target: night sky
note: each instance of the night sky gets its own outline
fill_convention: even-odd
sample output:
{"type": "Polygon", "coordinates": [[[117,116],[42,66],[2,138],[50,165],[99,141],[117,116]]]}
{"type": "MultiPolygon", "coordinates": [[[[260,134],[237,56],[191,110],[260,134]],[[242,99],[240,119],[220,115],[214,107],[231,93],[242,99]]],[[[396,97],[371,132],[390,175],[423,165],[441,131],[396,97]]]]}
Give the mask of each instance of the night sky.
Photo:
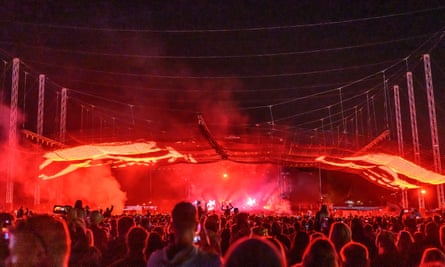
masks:
{"type": "MultiPolygon", "coordinates": [[[[29,69],[28,86],[35,86],[38,73],[46,73],[54,92],[63,87],[69,88],[72,121],[68,127],[79,128],[79,118],[74,117],[82,106],[95,105],[97,114],[109,123],[113,117],[121,119],[122,123],[161,124],[160,128],[166,128],[164,114],[194,122],[196,112],[202,112],[211,123],[239,124],[275,123],[310,129],[320,128],[320,118],[330,119],[334,128],[340,124],[340,95],[337,89],[342,88],[343,109],[350,115],[354,106],[364,107],[367,92],[373,96],[378,119],[377,132],[384,127],[380,119],[383,112],[383,75],[378,73],[384,70],[390,86],[396,83],[405,84],[403,75],[406,70],[413,70],[420,85],[423,77],[419,56],[431,50],[436,86],[443,85],[444,65],[443,41],[439,36],[445,25],[445,7],[441,1],[409,1],[401,5],[399,1],[302,1],[150,1],[38,1],[2,1],[0,8],[0,56],[5,61],[18,56],[29,69]],[[329,116],[327,106],[332,105],[331,114],[338,114],[329,116]],[[224,118],[214,113],[227,113],[224,118]],[[364,79],[350,86],[345,85],[364,79]]],[[[419,116],[428,116],[425,112],[420,109],[419,116]]]]}

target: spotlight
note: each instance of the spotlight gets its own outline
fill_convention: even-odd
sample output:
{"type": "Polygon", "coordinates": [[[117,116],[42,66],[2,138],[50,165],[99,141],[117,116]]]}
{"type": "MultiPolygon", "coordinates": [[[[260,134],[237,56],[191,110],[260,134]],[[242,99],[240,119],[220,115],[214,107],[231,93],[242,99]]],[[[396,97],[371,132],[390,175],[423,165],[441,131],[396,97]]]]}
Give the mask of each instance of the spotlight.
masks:
{"type": "Polygon", "coordinates": [[[247,205],[251,207],[255,205],[256,204],[256,200],[252,198],[249,197],[247,201],[247,205]]]}
{"type": "Polygon", "coordinates": [[[210,211],[214,210],[216,205],[216,201],[214,200],[209,200],[207,203],[207,207],[208,211],[210,211]]]}

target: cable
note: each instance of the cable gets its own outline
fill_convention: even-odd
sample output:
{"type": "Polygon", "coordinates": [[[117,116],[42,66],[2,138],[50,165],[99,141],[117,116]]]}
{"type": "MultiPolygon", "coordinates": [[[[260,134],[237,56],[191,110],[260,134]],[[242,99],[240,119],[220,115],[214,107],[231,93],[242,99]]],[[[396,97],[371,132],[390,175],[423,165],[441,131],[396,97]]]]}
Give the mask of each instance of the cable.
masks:
{"type": "MultiPolygon", "coordinates": [[[[335,91],[339,89],[337,88],[330,90],[319,93],[317,93],[310,95],[302,97],[295,98],[275,104],[271,105],[273,106],[290,103],[294,101],[305,99],[329,93],[332,91],[335,91]]],[[[109,102],[113,102],[119,104],[127,106],[132,104],[130,104],[118,101],[112,100],[108,98],[86,93],[81,91],[70,89],[70,91],[74,91],[75,92],[93,97],[104,100],[109,102]]],[[[359,82],[372,77],[371,75],[370,75],[358,80],[356,80],[345,85],[338,88],[343,88],[359,82]]],[[[244,110],[258,108],[262,108],[266,106],[255,106],[257,107],[253,107],[241,108],[244,110]]],[[[398,63],[396,63],[385,69],[386,70],[396,65],[398,63]]],[[[61,86],[56,84],[56,86],[63,87],[61,86]]],[[[402,60],[406,60],[406,57],[405,59],[402,60]]],[[[382,72],[377,72],[380,73],[382,72]]]]}
{"type": "MultiPolygon", "coordinates": [[[[368,75],[361,79],[356,80],[338,88],[333,89],[333,90],[337,90],[340,88],[344,88],[354,84],[356,84],[369,78],[373,76],[372,75],[368,75]]],[[[405,58],[403,60],[404,63],[408,58],[411,58],[414,53],[424,46],[427,42],[433,38],[434,37],[432,37],[416,49],[409,55],[405,58]]],[[[383,72],[388,70],[398,65],[400,62],[396,63],[395,63],[388,67],[383,70],[383,72]]],[[[305,96],[305,98],[309,98],[319,94],[312,94],[314,95],[305,96]]],[[[434,47],[437,46],[438,42],[436,42],[434,47]]],[[[329,92],[329,90],[324,92],[323,93],[329,92]]],[[[377,72],[380,74],[382,71],[377,72]]],[[[106,101],[109,101],[109,99],[106,99],[106,101]]],[[[125,105],[128,105],[126,102],[125,105]]],[[[442,35],[440,39],[443,37],[442,35]]],[[[278,104],[274,104],[274,106],[276,105],[278,104]]],[[[270,106],[272,105],[267,105],[270,106]]]]}
{"type": "MultiPolygon", "coordinates": [[[[199,56],[151,55],[133,54],[111,53],[88,51],[84,51],[49,47],[45,46],[37,46],[26,44],[20,44],[21,47],[25,47],[43,50],[53,51],[72,54],[89,55],[93,56],[114,57],[136,58],[141,59],[173,59],[177,60],[182,59],[221,59],[242,58],[265,57],[287,56],[296,55],[302,55],[318,53],[338,51],[350,49],[371,47],[372,46],[376,46],[401,42],[418,39],[436,34],[439,32],[434,32],[434,33],[418,35],[405,38],[394,39],[378,42],[370,42],[356,45],[337,47],[330,48],[299,51],[278,52],[272,53],[247,54],[241,55],[221,55],[199,56]]],[[[0,41],[0,44],[16,45],[16,43],[8,41],[0,41]]]]}
{"type": "Polygon", "coordinates": [[[60,69],[61,68],[69,70],[79,71],[84,72],[89,72],[119,76],[138,77],[156,78],[171,79],[235,79],[233,78],[242,79],[272,78],[283,77],[301,76],[308,75],[319,74],[349,70],[371,67],[386,64],[393,62],[399,63],[401,59],[395,59],[378,62],[374,63],[359,65],[355,65],[347,67],[335,68],[320,70],[300,72],[288,73],[271,74],[253,75],[243,75],[221,76],[197,76],[183,75],[185,76],[177,75],[165,75],[147,74],[139,73],[141,74],[131,73],[124,73],[105,71],[94,69],[88,69],[63,66],[29,60],[24,59],[27,61],[35,64],[47,66],[60,69]]]}
{"type": "MultiPolygon", "coordinates": [[[[100,112],[101,116],[109,118],[112,120],[114,119],[119,121],[127,125],[133,126],[133,117],[124,112],[119,112],[115,110],[103,107],[104,106],[98,105],[93,105],[90,103],[77,98],[69,97],[71,98],[69,98],[71,102],[76,103],[80,106],[86,108],[87,112],[89,109],[93,110],[93,108],[96,112],[100,112]],[[110,115],[110,114],[114,114],[115,115],[110,115]]],[[[144,118],[135,114],[134,116],[134,120],[137,121],[146,123],[148,122],[151,124],[157,124],[151,119],[144,118]]],[[[190,112],[190,114],[196,114],[195,110],[194,112],[190,112]]],[[[163,110],[171,111],[171,109],[165,109],[163,110]]],[[[190,123],[190,125],[194,125],[194,123],[190,123]]]]}
{"type": "MultiPolygon", "coordinates": [[[[322,107],[298,113],[290,115],[290,116],[278,118],[275,119],[276,122],[285,120],[293,118],[300,116],[309,114],[314,112],[319,111],[326,109],[330,108],[328,107],[333,107],[341,104],[339,103],[333,103],[335,104],[330,104],[322,107]]],[[[379,84],[359,94],[354,95],[351,97],[345,99],[344,98],[342,102],[344,103],[352,100],[353,99],[360,97],[368,93],[377,88],[380,84],[379,84]]]]}
{"type": "MultiPolygon", "coordinates": [[[[138,105],[124,102],[115,100],[114,99],[110,99],[100,96],[94,94],[88,93],[82,91],[70,89],[68,89],[68,92],[73,92],[78,94],[102,100],[107,102],[116,104],[128,107],[133,106],[131,107],[143,108],[147,108],[146,106],[138,105]]],[[[198,111],[194,110],[177,109],[169,108],[157,108],[153,106],[149,107],[152,109],[161,110],[175,111],[180,112],[185,112],[194,114],[198,111]]],[[[71,94],[69,98],[72,98],[71,94]]]]}
{"type": "Polygon", "coordinates": [[[303,97],[293,98],[289,100],[274,104],[274,106],[286,104],[294,102],[303,99],[316,96],[324,93],[329,92],[338,91],[339,89],[343,89],[366,80],[377,75],[379,75],[383,72],[385,72],[393,68],[403,62],[405,62],[406,58],[407,58],[411,57],[411,53],[410,56],[409,56],[405,58],[401,61],[399,61],[391,65],[386,68],[375,73],[373,73],[364,77],[348,83],[342,86],[337,87],[323,92],[317,93],[315,93],[311,95],[303,97]]]}
{"type": "Polygon", "coordinates": [[[234,32],[257,31],[286,30],[300,28],[304,28],[325,26],[352,23],[362,22],[385,19],[402,16],[407,16],[445,9],[445,6],[439,6],[437,7],[424,9],[390,14],[378,16],[344,20],[302,24],[291,25],[258,27],[240,28],[210,29],[173,29],[167,30],[145,29],[124,29],[97,27],[74,26],[50,24],[42,24],[19,21],[8,21],[12,23],[24,25],[28,25],[59,29],[64,29],[90,31],[117,32],[157,33],[198,33],[221,32],[234,32]]]}
{"type": "MultiPolygon", "coordinates": [[[[107,98],[96,95],[90,94],[77,90],[70,89],[70,91],[72,91],[81,94],[86,95],[99,99],[109,102],[115,103],[127,106],[133,104],[126,103],[119,101],[117,101],[107,98]]],[[[292,99],[291,101],[295,101],[309,98],[320,95],[329,93],[330,91],[325,91],[323,92],[314,94],[302,97],[292,99]]],[[[265,106],[255,106],[257,107],[241,108],[244,109],[261,108],[265,106]]],[[[285,101],[280,103],[279,104],[283,104],[291,102],[289,101],[285,101]]],[[[353,82],[348,83],[351,84],[357,82],[357,80],[353,82]]],[[[56,86],[63,87],[61,86],[56,84],[56,86]]],[[[336,89],[331,90],[331,91],[335,91],[336,89]]],[[[278,104],[276,104],[272,105],[274,106],[278,104]]]]}
{"type": "MultiPolygon", "coordinates": [[[[353,110],[355,111],[355,107],[358,106],[362,106],[359,104],[356,105],[350,108],[345,109],[344,112],[341,112],[341,111],[331,114],[331,117],[336,117],[334,116],[340,115],[345,112],[347,112],[353,110]]],[[[325,116],[324,117],[318,118],[314,120],[313,120],[309,122],[314,122],[322,120],[320,119],[326,120],[330,119],[329,117],[325,116]]],[[[276,122],[286,120],[292,118],[290,117],[285,117],[287,118],[283,118],[275,119],[276,122]]],[[[300,126],[306,124],[304,123],[300,123],[302,124],[297,124],[297,126],[300,126]]],[[[323,109],[327,108],[328,107],[324,107],[323,109]]],[[[361,102],[359,103],[363,103],[365,102],[361,102]]],[[[345,116],[345,118],[347,117],[349,116],[345,116]]],[[[330,125],[330,124],[331,123],[327,124],[330,125]]],[[[374,96],[376,95],[375,93],[374,96]]],[[[364,104],[363,105],[364,107],[364,104]]]]}
{"type": "MultiPolygon", "coordinates": [[[[238,93],[253,93],[264,92],[287,91],[297,91],[303,89],[319,88],[337,86],[352,82],[353,81],[345,81],[347,82],[325,83],[299,86],[295,87],[264,88],[249,88],[243,89],[229,88],[221,88],[217,91],[226,91],[238,93]]],[[[179,90],[184,90],[181,88],[158,88],[148,87],[134,86],[130,86],[123,84],[116,84],[95,82],[91,82],[83,80],[75,79],[65,79],[65,81],[84,84],[89,85],[109,87],[122,88],[135,90],[152,91],[162,91],[160,92],[170,91],[175,92],[179,90]]],[[[202,89],[187,88],[187,92],[201,92],[204,90],[202,89]]]]}

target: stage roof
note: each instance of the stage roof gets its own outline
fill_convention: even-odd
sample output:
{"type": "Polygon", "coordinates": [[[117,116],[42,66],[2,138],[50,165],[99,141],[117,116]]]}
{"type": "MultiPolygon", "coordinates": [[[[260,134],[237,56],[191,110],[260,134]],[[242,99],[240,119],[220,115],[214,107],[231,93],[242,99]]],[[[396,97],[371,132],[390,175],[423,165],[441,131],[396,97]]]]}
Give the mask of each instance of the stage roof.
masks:
{"type": "Polygon", "coordinates": [[[50,151],[44,154],[44,161],[40,166],[40,179],[52,179],[60,177],[81,168],[108,165],[113,168],[119,168],[137,165],[142,165],[154,167],[169,164],[202,164],[225,160],[246,164],[256,164],[271,163],[290,167],[307,168],[319,168],[356,174],[378,185],[392,190],[411,189],[417,188],[427,185],[435,185],[445,182],[445,176],[389,152],[392,148],[390,141],[384,139],[386,134],[367,143],[356,148],[345,135],[340,140],[329,135],[315,137],[315,133],[294,132],[291,137],[282,131],[257,129],[258,131],[245,134],[216,137],[205,131],[195,139],[151,141],[143,140],[75,145],[50,151]],[[324,141],[315,143],[315,138],[324,141]]]}

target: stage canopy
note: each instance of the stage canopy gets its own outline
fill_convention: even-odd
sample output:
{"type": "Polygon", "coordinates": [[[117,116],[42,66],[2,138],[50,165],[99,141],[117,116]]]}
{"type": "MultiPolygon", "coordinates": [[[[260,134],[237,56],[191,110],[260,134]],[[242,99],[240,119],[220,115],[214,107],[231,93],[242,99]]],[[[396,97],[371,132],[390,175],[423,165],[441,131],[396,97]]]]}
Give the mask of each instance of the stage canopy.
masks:
{"type": "MultiPolygon", "coordinates": [[[[424,168],[398,156],[384,153],[367,153],[356,156],[332,156],[332,150],[319,147],[298,145],[298,147],[287,146],[278,140],[275,144],[256,146],[245,144],[236,146],[238,150],[224,150],[226,158],[222,158],[220,152],[207,146],[193,142],[178,142],[168,145],[164,145],[151,141],[106,143],[98,144],[84,145],[60,149],[44,154],[45,161],[40,165],[40,179],[53,179],[75,171],[80,168],[107,165],[116,168],[137,165],[153,166],[158,165],[179,163],[192,164],[199,164],[213,162],[220,160],[229,160],[241,163],[271,163],[294,167],[305,168],[319,167],[323,169],[339,171],[356,174],[372,182],[384,187],[395,190],[420,188],[425,185],[435,185],[445,182],[445,176],[439,174],[424,168]]],[[[230,142],[238,141],[238,138],[231,138],[230,142]]]]}

